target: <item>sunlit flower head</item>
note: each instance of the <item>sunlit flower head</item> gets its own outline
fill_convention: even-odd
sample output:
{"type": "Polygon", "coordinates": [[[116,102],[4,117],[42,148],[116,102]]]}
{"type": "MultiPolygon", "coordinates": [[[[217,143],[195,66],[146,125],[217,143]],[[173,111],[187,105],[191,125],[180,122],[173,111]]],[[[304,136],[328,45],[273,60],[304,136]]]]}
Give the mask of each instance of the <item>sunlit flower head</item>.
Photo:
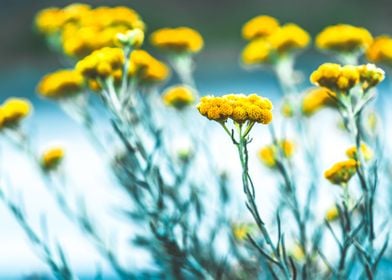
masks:
{"type": "Polygon", "coordinates": [[[51,147],[43,152],[41,156],[41,164],[42,168],[46,171],[50,171],[54,170],[59,166],[62,161],[64,157],[65,153],[64,149],[61,147],[51,147]]]}
{"type": "Polygon", "coordinates": [[[280,155],[285,158],[291,158],[294,154],[295,150],[295,146],[293,142],[289,140],[285,139],[278,141],[278,145],[274,144],[268,145],[260,149],[258,153],[259,158],[263,164],[264,164],[268,167],[272,168],[276,167],[277,161],[281,161],[280,155]]]}
{"type": "Polygon", "coordinates": [[[372,64],[365,64],[367,65],[362,65],[358,66],[359,76],[360,74],[360,80],[362,87],[363,90],[365,91],[377,85],[382,81],[384,80],[385,76],[385,72],[380,68],[376,67],[376,65],[372,64]]]}
{"type": "Polygon", "coordinates": [[[324,174],[325,178],[329,180],[332,184],[340,185],[343,186],[347,184],[352,177],[356,172],[358,164],[356,160],[352,159],[348,159],[350,160],[347,160],[335,163],[330,169],[326,170],[324,174]]]}
{"type": "Polygon", "coordinates": [[[279,28],[279,24],[278,20],[270,16],[266,15],[262,15],[254,17],[247,22],[244,25],[242,29],[242,35],[244,39],[249,40],[253,40],[253,39],[265,37],[270,35],[274,32],[279,28]]]}
{"type": "Polygon", "coordinates": [[[58,71],[45,75],[40,81],[37,87],[37,92],[41,95],[45,97],[54,99],[71,97],[77,94],[82,92],[84,88],[84,80],[82,75],[78,72],[74,70],[58,70],[58,71]]]}
{"type": "Polygon", "coordinates": [[[289,23],[284,25],[275,32],[273,33],[267,38],[273,49],[275,49],[279,54],[283,54],[287,53],[307,47],[311,39],[309,34],[303,29],[297,25],[292,23],[289,23]]]}
{"type": "Polygon", "coordinates": [[[333,97],[337,95],[336,94],[326,88],[314,88],[306,92],[305,95],[302,100],[302,111],[304,115],[309,116],[310,116],[317,112],[321,109],[325,107],[336,107],[336,102],[333,97]]]}
{"type": "Polygon", "coordinates": [[[269,99],[253,94],[247,96],[242,94],[228,94],[220,97],[210,96],[202,97],[197,107],[201,115],[218,122],[224,122],[228,119],[232,119],[236,123],[242,124],[247,121],[251,122],[255,122],[263,124],[269,124],[272,120],[272,104],[269,99]]]}
{"type": "Polygon", "coordinates": [[[338,25],[329,26],[319,33],[316,38],[316,45],[319,49],[340,52],[353,52],[365,50],[369,47],[372,42],[373,38],[369,31],[364,28],[354,26],[346,24],[336,24],[338,25]]]}
{"type": "MultiPolygon", "coordinates": [[[[364,160],[369,161],[373,158],[374,154],[371,148],[366,145],[365,143],[361,143],[360,148],[361,153],[364,159],[364,160]]],[[[354,146],[346,150],[346,155],[350,158],[358,161],[357,148],[354,146]]]]}
{"type": "Polygon", "coordinates": [[[27,117],[30,113],[32,109],[32,105],[28,100],[21,98],[8,98],[0,107],[0,128],[7,127],[13,127],[19,125],[20,121],[27,117]]]}
{"type": "Polygon", "coordinates": [[[46,8],[48,9],[41,10],[36,16],[35,21],[35,25],[38,30],[42,33],[47,34],[52,34],[60,31],[60,30],[63,26],[65,21],[64,14],[62,10],[58,8],[46,8]]]}
{"type": "Polygon", "coordinates": [[[335,220],[339,218],[339,210],[337,206],[335,205],[331,207],[326,211],[325,215],[325,219],[329,222],[335,221],[335,220]]]}
{"type": "Polygon", "coordinates": [[[251,65],[259,64],[268,63],[273,50],[270,43],[264,39],[257,39],[248,43],[244,49],[242,53],[242,60],[244,64],[251,65]]]}
{"type": "Polygon", "coordinates": [[[384,35],[382,36],[376,37],[372,44],[370,46],[367,50],[366,54],[367,58],[370,62],[377,63],[382,63],[387,65],[390,66],[392,65],[392,39],[390,36],[384,35]]]}
{"type": "Polygon", "coordinates": [[[199,32],[191,28],[185,27],[180,27],[176,28],[165,28],[159,29],[152,33],[150,38],[152,43],[155,47],[169,51],[175,52],[186,53],[195,53],[199,52],[202,48],[204,43],[202,37],[199,32]]]}
{"type": "Polygon", "coordinates": [[[180,86],[175,86],[171,87],[164,92],[162,97],[165,105],[176,108],[176,109],[180,110],[192,104],[195,100],[195,96],[194,91],[190,88],[186,86],[182,85],[178,85],[180,86]]]}

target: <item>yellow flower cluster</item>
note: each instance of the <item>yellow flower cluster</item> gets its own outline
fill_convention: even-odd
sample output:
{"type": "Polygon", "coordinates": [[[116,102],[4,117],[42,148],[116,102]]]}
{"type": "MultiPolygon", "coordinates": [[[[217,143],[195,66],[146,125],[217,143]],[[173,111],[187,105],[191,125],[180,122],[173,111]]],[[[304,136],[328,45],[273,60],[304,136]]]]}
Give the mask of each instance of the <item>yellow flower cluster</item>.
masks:
{"type": "MultiPolygon", "coordinates": [[[[374,155],[372,149],[365,144],[366,143],[361,143],[360,148],[361,153],[366,161],[370,161],[373,157],[374,155]]],[[[358,160],[357,155],[357,148],[354,146],[346,150],[346,155],[350,158],[356,160],[358,160]]]]}
{"type": "Polygon", "coordinates": [[[385,77],[385,73],[382,69],[377,67],[373,64],[368,64],[359,66],[358,65],[358,69],[360,77],[360,81],[362,85],[362,89],[365,91],[373,87],[374,87],[382,81],[383,81],[385,77]]]}
{"type": "Polygon", "coordinates": [[[325,171],[324,175],[326,179],[327,179],[333,184],[339,185],[343,186],[348,183],[348,182],[356,172],[358,164],[356,160],[352,159],[349,159],[344,161],[338,162],[331,167],[331,168],[325,171]]]}
{"type": "Polygon", "coordinates": [[[31,103],[24,99],[20,98],[8,98],[0,107],[0,129],[5,127],[10,128],[18,125],[22,119],[28,116],[32,109],[31,103]]]}
{"type": "Polygon", "coordinates": [[[62,147],[54,147],[48,149],[44,151],[41,157],[41,165],[44,170],[49,171],[56,169],[59,165],[63,159],[65,153],[62,147]]]}
{"type": "Polygon", "coordinates": [[[162,62],[158,60],[152,56],[147,52],[143,50],[136,50],[131,53],[129,70],[128,71],[128,75],[137,77],[140,82],[145,83],[151,83],[160,82],[164,80],[168,77],[169,73],[169,68],[162,62]]]}
{"type": "Polygon", "coordinates": [[[138,14],[133,10],[127,7],[98,7],[94,9],[87,5],[77,4],[73,4],[62,9],[56,8],[51,8],[41,11],[36,18],[36,26],[41,32],[48,36],[55,35],[60,36],[61,40],[62,48],[65,54],[76,57],[83,57],[89,54],[93,51],[105,47],[113,47],[115,43],[116,34],[132,29],[137,28],[144,30],[144,24],[138,14]]]}
{"type": "Polygon", "coordinates": [[[247,22],[244,25],[242,29],[242,35],[244,39],[249,40],[253,40],[253,39],[265,37],[270,35],[278,29],[279,29],[279,24],[278,20],[273,17],[266,15],[262,15],[254,17],[247,22]]]}
{"type": "Polygon", "coordinates": [[[37,87],[37,92],[43,96],[49,98],[54,98],[54,99],[71,97],[76,94],[81,93],[84,87],[84,80],[82,75],[78,72],[74,70],[58,70],[58,71],[48,74],[42,78],[37,87]]]}
{"type": "Polygon", "coordinates": [[[375,63],[383,63],[388,65],[392,65],[392,39],[390,36],[384,35],[382,36],[376,37],[373,42],[367,50],[366,55],[368,60],[375,63]]]}
{"type": "Polygon", "coordinates": [[[186,86],[185,86],[179,85],[181,86],[174,86],[166,90],[163,94],[163,100],[165,105],[173,107],[180,110],[192,104],[195,100],[195,96],[192,89],[186,86]]]}
{"type": "Polygon", "coordinates": [[[152,33],[150,38],[153,45],[159,48],[169,51],[191,53],[195,53],[199,52],[202,48],[204,43],[202,37],[199,32],[191,28],[185,27],[179,27],[177,28],[165,28],[159,29],[152,33]]]}
{"type": "Polygon", "coordinates": [[[265,146],[259,151],[258,155],[261,161],[267,166],[271,168],[277,167],[276,166],[277,162],[279,159],[279,152],[281,152],[281,155],[286,158],[291,158],[293,155],[295,151],[295,146],[293,142],[289,140],[285,139],[278,141],[278,145],[273,144],[265,146]]]}
{"type": "Polygon", "coordinates": [[[272,104],[269,99],[253,94],[247,96],[242,94],[229,94],[220,97],[208,96],[202,97],[197,107],[201,115],[206,117],[211,120],[214,120],[218,122],[224,122],[230,118],[235,122],[241,124],[246,121],[267,124],[272,121],[272,104]]]}
{"type": "Polygon", "coordinates": [[[308,33],[296,24],[290,23],[280,26],[276,20],[276,26],[272,27],[272,23],[270,23],[263,28],[261,24],[258,30],[257,25],[260,20],[256,18],[255,22],[251,21],[244,25],[244,29],[250,24],[248,28],[252,27],[253,33],[249,33],[248,35],[255,33],[254,39],[244,48],[242,55],[242,60],[245,64],[252,65],[266,63],[273,63],[279,56],[291,53],[296,50],[305,48],[310,43],[310,37],[308,33]]]}
{"type": "Polygon", "coordinates": [[[354,26],[346,24],[336,24],[338,25],[329,26],[319,33],[316,38],[316,45],[319,49],[332,51],[343,52],[353,52],[362,50],[366,50],[372,42],[373,38],[369,31],[364,28],[354,26]]]}
{"type": "Polygon", "coordinates": [[[325,219],[329,222],[335,221],[339,216],[339,210],[337,206],[335,205],[333,206],[326,211],[325,215],[325,219]]]}
{"type": "Polygon", "coordinates": [[[313,115],[315,113],[324,107],[332,107],[336,106],[336,101],[332,98],[337,95],[326,88],[314,88],[308,91],[305,95],[302,100],[302,111],[304,115],[309,116],[313,115]]]}

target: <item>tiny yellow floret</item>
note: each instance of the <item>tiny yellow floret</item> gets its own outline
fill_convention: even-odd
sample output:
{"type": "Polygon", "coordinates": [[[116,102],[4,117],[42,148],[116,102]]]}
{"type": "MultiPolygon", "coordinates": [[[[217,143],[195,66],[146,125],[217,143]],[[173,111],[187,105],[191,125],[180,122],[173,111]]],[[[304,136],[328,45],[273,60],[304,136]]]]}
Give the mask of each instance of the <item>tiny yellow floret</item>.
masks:
{"type": "Polygon", "coordinates": [[[165,105],[176,108],[176,109],[180,110],[192,104],[195,100],[195,95],[192,89],[187,86],[181,85],[177,86],[175,86],[171,87],[164,92],[162,97],[165,105]]]}
{"type": "Polygon", "coordinates": [[[339,162],[335,164],[329,169],[325,171],[324,175],[326,179],[327,179],[333,184],[344,186],[345,186],[356,172],[358,164],[356,160],[352,159],[351,159],[339,162]]]}
{"type": "Polygon", "coordinates": [[[56,169],[59,166],[63,159],[65,154],[64,149],[61,147],[54,147],[48,149],[44,151],[41,157],[41,165],[44,170],[49,171],[56,169]]]}
{"type": "Polygon", "coordinates": [[[242,35],[244,39],[248,40],[252,40],[258,38],[262,38],[270,35],[274,32],[279,28],[279,24],[278,20],[273,17],[266,15],[262,15],[254,17],[247,22],[244,25],[242,29],[242,35]]]}

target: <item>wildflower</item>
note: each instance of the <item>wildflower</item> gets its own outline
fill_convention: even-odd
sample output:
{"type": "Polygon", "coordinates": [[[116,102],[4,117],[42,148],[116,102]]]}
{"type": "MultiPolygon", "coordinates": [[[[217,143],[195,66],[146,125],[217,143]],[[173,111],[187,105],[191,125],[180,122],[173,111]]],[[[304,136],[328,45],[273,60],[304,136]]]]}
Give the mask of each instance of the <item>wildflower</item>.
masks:
{"type": "Polygon", "coordinates": [[[149,83],[160,82],[164,80],[168,77],[169,73],[169,68],[162,62],[158,60],[152,56],[147,52],[143,50],[134,50],[131,54],[130,60],[130,64],[128,72],[128,76],[134,77],[138,78],[140,82],[145,83],[149,83]]]}
{"type": "Polygon", "coordinates": [[[305,48],[310,42],[310,37],[308,33],[303,29],[297,25],[292,23],[288,23],[283,26],[273,33],[267,38],[268,41],[271,45],[273,49],[280,54],[285,54],[296,50],[305,48]]]}
{"type": "Polygon", "coordinates": [[[63,148],[61,147],[54,147],[48,149],[44,151],[41,157],[41,165],[44,170],[49,171],[54,170],[59,166],[63,159],[65,153],[63,148]]]}
{"type": "Polygon", "coordinates": [[[134,48],[140,48],[143,43],[144,39],[144,33],[141,29],[137,28],[134,29],[130,30],[129,30],[124,33],[118,33],[116,36],[117,41],[120,46],[130,46],[134,48]]]}
{"type": "Polygon", "coordinates": [[[346,93],[353,87],[358,84],[360,80],[360,76],[357,67],[349,65],[341,66],[339,64],[329,63],[325,63],[320,65],[318,69],[313,72],[310,77],[310,81],[314,84],[318,86],[324,87],[334,92],[341,92],[346,93]]]}
{"type": "Polygon", "coordinates": [[[242,61],[246,64],[250,65],[257,64],[268,63],[273,51],[271,45],[264,39],[258,39],[251,41],[244,49],[242,53],[242,61]]]}
{"type": "Polygon", "coordinates": [[[195,101],[195,97],[192,89],[186,86],[175,86],[166,90],[163,95],[163,100],[165,104],[165,105],[173,107],[179,110],[180,110],[191,104],[195,101]]]}
{"type": "Polygon", "coordinates": [[[332,92],[326,88],[313,88],[307,92],[302,100],[302,112],[307,116],[311,116],[322,108],[327,106],[330,107],[334,107],[336,106],[336,102],[333,98],[337,95],[333,92],[332,92]]]}
{"type": "MultiPolygon", "coordinates": [[[[368,147],[365,143],[361,143],[360,147],[361,153],[366,161],[368,161],[372,159],[374,155],[372,149],[368,147]]],[[[354,146],[346,150],[346,155],[350,158],[356,160],[358,160],[357,153],[357,148],[354,146]]]]}
{"type": "Polygon", "coordinates": [[[242,29],[242,36],[247,40],[253,40],[253,39],[266,37],[270,35],[274,32],[279,28],[279,24],[278,20],[270,16],[264,15],[254,17],[244,24],[244,25],[242,29]]]}
{"type": "Polygon", "coordinates": [[[366,55],[368,60],[374,63],[383,63],[388,65],[392,65],[392,39],[390,36],[384,35],[382,36],[376,37],[373,42],[367,50],[366,55]]]}
{"type": "Polygon", "coordinates": [[[329,26],[319,33],[316,38],[316,45],[319,49],[340,52],[355,52],[364,50],[368,48],[372,42],[373,38],[369,31],[364,28],[354,26],[346,24],[336,24],[338,25],[329,26]]]}
{"type": "Polygon", "coordinates": [[[38,93],[45,97],[50,98],[56,99],[61,98],[65,98],[73,96],[76,94],[81,93],[84,87],[84,80],[82,75],[78,72],[74,70],[59,70],[55,72],[48,74],[42,78],[37,87],[38,93]]]}
{"type": "Polygon", "coordinates": [[[201,115],[207,117],[208,119],[223,123],[230,118],[236,123],[241,124],[246,121],[267,124],[271,122],[272,118],[272,104],[269,99],[253,94],[247,96],[242,94],[230,94],[219,97],[211,96],[202,97],[197,107],[201,115]]]}
{"type": "Polygon", "coordinates": [[[248,234],[250,234],[255,231],[256,227],[255,228],[255,224],[251,223],[233,223],[231,229],[232,227],[232,233],[236,241],[241,242],[247,239],[248,234]]]}
{"type": "Polygon", "coordinates": [[[326,179],[327,179],[333,184],[344,186],[345,186],[352,177],[356,172],[358,164],[356,160],[352,159],[349,159],[349,160],[338,162],[335,164],[329,169],[325,171],[324,175],[326,179]]]}
{"type": "Polygon", "coordinates": [[[199,52],[203,46],[203,39],[199,32],[193,29],[186,27],[180,27],[176,28],[165,28],[159,29],[152,33],[150,38],[152,43],[155,47],[170,51],[176,52],[195,53],[199,52]]]}
{"type": "Polygon", "coordinates": [[[279,159],[280,152],[283,157],[287,158],[287,159],[292,157],[295,151],[295,146],[293,142],[289,140],[285,139],[278,141],[278,145],[274,144],[268,145],[264,147],[260,150],[258,154],[261,161],[267,166],[271,168],[277,167],[276,166],[277,162],[279,159]]]}
{"type": "Polygon", "coordinates": [[[303,261],[305,258],[305,254],[304,250],[302,246],[298,244],[296,244],[290,249],[290,253],[291,257],[297,261],[303,261]]]}
{"type": "Polygon", "coordinates": [[[325,215],[325,219],[329,222],[335,221],[339,216],[339,210],[337,206],[335,205],[333,206],[326,211],[325,215]]]}
{"type": "Polygon", "coordinates": [[[0,128],[7,127],[13,127],[19,125],[20,121],[28,116],[32,109],[30,102],[25,99],[19,98],[8,98],[0,107],[0,128]]]}
{"type": "Polygon", "coordinates": [[[367,65],[362,65],[358,66],[358,69],[360,77],[360,81],[362,85],[362,89],[365,91],[375,86],[385,79],[385,72],[380,68],[377,67],[373,64],[365,64],[367,65]]]}
{"type": "Polygon", "coordinates": [[[289,118],[293,117],[294,115],[294,110],[293,106],[290,102],[286,100],[287,101],[284,101],[281,108],[281,112],[284,117],[289,118]]]}
{"type": "Polygon", "coordinates": [[[60,30],[64,24],[65,20],[64,15],[62,10],[58,8],[48,8],[43,10],[38,13],[35,19],[35,25],[38,30],[39,31],[44,34],[48,34],[49,35],[60,31],[60,30]]]}

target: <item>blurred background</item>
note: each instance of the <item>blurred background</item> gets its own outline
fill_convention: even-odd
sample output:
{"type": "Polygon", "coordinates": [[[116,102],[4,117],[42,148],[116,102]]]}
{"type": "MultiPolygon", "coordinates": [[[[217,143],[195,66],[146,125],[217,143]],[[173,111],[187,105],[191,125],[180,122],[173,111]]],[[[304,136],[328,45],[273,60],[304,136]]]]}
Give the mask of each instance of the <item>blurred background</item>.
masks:
{"type": "MultiPolygon", "coordinates": [[[[277,98],[279,90],[274,77],[270,71],[247,71],[242,68],[239,62],[240,53],[245,44],[241,37],[241,26],[249,19],[260,14],[267,14],[278,18],[281,23],[294,22],[308,31],[312,37],[328,25],[339,23],[347,23],[368,28],[373,35],[392,34],[392,9],[388,9],[389,0],[349,0],[344,1],[336,0],[323,1],[305,0],[296,1],[288,0],[249,0],[245,1],[231,0],[199,0],[195,1],[173,0],[95,1],[77,1],[95,6],[107,5],[111,6],[124,5],[134,8],[142,17],[148,28],[148,33],[160,27],[190,26],[200,31],[205,40],[205,49],[197,56],[196,81],[202,94],[214,93],[241,92],[247,93],[258,92],[273,99],[277,98]]],[[[103,204],[122,204],[121,194],[115,190],[108,192],[110,181],[105,171],[105,165],[100,161],[80,128],[71,120],[52,102],[38,98],[35,93],[36,84],[43,75],[61,67],[61,63],[57,54],[49,51],[43,38],[33,30],[34,15],[40,10],[52,6],[64,6],[76,1],[40,0],[31,1],[21,0],[1,0],[0,16],[0,102],[10,96],[27,97],[33,102],[36,112],[29,125],[38,146],[51,142],[61,141],[66,143],[69,172],[74,176],[73,188],[81,193],[85,192],[92,196],[95,204],[90,207],[105,223],[110,213],[103,213],[103,204]]],[[[41,185],[33,189],[34,182],[38,181],[30,165],[22,156],[10,151],[8,145],[1,145],[0,156],[0,167],[2,180],[12,178],[12,186],[21,186],[24,200],[29,201],[33,216],[40,217],[40,206],[45,206],[47,215],[57,224],[54,234],[72,249],[67,254],[77,256],[72,260],[78,270],[88,274],[99,266],[102,261],[76,230],[58,213],[54,204],[41,185]]],[[[46,272],[46,268],[33,253],[23,233],[4,207],[0,204],[0,278],[15,278],[28,275],[33,272],[46,272]]],[[[306,76],[322,62],[328,61],[328,57],[310,49],[299,58],[297,68],[304,70],[306,76]]],[[[118,235],[127,235],[127,228],[121,229],[121,223],[113,223],[118,235]]],[[[139,256],[133,265],[137,266],[143,264],[143,258],[139,256]]],[[[146,48],[159,57],[158,53],[147,44],[146,48]]],[[[233,151],[228,157],[235,156],[233,151]]]]}

